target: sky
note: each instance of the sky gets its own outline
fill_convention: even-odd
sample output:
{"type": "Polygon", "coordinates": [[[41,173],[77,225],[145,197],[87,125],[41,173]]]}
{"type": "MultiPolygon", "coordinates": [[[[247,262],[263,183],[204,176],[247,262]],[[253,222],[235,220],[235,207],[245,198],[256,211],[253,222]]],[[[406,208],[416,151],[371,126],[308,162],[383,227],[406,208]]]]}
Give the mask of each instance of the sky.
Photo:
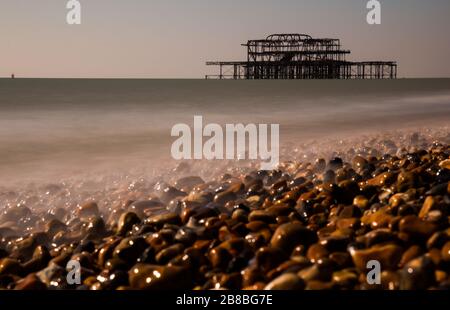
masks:
{"type": "Polygon", "coordinates": [[[210,60],[245,60],[245,50],[240,44],[250,39],[264,38],[271,33],[305,33],[317,37],[331,37],[340,38],[344,48],[353,51],[348,60],[396,60],[399,65],[399,77],[450,77],[450,0],[381,0],[382,16],[382,25],[368,25],[366,21],[366,0],[130,0],[79,0],[82,6],[82,25],[70,25],[66,24],[67,0],[0,0],[0,76],[9,76],[14,72],[18,77],[131,78],[203,78],[205,74],[214,72],[204,64],[210,60]]]}

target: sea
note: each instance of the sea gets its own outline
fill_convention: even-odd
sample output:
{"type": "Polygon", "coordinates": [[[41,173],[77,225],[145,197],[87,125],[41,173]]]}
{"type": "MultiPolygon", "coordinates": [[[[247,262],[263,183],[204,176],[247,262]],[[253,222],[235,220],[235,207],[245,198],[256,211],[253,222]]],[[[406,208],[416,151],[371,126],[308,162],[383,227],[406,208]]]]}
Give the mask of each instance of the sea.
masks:
{"type": "MultiPolygon", "coordinates": [[[[231,124],[279,124],[281,160],[313,160],[313,156],[336,156],[338,150],[360,146],[377,148],[384,136],[390,142],[409,143],[420,135],[431,141],[450,142],[450,79],[345,80],[249,80],[245,81],[223,80],[93,79],[0,79],[0,196],[32,186],[39,188],[53,184],[100,184],[105,187],[122,182],[130,182],[134,179],[169,179],[179,163],[171,157],[171,146],[175,139],[171,134],[172,127],[177,124],[193,125],[194,116],[202,116],[204,123],[231,124]]],[[[202,165],[200,170],[191,169],[188,174],[197,174],[207,178],[233,164],[229,162],[212,161],[202,165]]],[[[99,190],[93,185],[89,185],[84,190],[99,190]]],[[[186,163],[195,167],[200,165],[193,160],[186,163]]]]}

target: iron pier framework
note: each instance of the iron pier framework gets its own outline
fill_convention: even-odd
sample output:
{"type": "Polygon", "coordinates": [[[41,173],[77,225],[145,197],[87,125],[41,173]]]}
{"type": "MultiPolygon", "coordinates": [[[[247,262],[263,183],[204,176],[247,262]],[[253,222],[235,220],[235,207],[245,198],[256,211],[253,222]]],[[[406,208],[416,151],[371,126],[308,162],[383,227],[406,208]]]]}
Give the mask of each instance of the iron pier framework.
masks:
{"type": "Polygon", "coordinates": [[[317,39],[305,34],[273,34],[262,40],[250,40],[245,44],[241,44],[247,48],[247,61],[223,61],[207,62],[206,66],[219,66],[219,73],[215,75],[207,75],[205,79],[395,79],[397,75],[397,63],[393,61],[374,61],[354,62],[346,60],[346,57],[351,51],[342,49],[340,40],[327,38],[317,39]]]}

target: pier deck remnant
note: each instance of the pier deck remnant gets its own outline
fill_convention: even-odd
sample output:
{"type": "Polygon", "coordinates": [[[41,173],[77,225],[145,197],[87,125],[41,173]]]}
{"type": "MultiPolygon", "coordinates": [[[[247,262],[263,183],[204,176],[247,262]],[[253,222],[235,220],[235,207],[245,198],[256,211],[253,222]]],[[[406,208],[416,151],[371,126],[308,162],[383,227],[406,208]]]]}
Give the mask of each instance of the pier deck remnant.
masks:
{"type": "Polygon", "coordinates": [[[250,40],[245,44],[241,44],[247,48],[247,61],[208,61],[206,65],[219,67],[219,73],[215,75],[206,75],[206,79],[393,79],[397,78],[397,63],[393,61],[365,61],[359,62],[347,61],[346,56],[352,52],[342,49],[339,39],[322,38],[318,39],[304,34],[272,34],[265,39],[257,40],[250,40]]]}

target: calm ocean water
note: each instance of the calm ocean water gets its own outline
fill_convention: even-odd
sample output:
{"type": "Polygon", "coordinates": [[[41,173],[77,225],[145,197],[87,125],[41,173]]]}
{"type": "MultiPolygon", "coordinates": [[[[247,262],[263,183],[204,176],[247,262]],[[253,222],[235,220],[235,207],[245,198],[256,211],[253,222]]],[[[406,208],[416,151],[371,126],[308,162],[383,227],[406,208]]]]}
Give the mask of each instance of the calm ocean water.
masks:
{"type": "Polygon", "coordinates": [[[281,145],[285,146],[306,141],[312,141],[319,145],[326,138],[344,139],[373,133],[450,126],[450,79],[428,79],[381,81],[216,81],[194,80],[126,80],[0,79],[0,183],[34,180],[136,169],[157,170],[171,161],[170,149],[173,139],[170,135],[171,127],[177,123],[193,124],[193,115],[203,115],[205,123],[280,123],[281,145]]]}

